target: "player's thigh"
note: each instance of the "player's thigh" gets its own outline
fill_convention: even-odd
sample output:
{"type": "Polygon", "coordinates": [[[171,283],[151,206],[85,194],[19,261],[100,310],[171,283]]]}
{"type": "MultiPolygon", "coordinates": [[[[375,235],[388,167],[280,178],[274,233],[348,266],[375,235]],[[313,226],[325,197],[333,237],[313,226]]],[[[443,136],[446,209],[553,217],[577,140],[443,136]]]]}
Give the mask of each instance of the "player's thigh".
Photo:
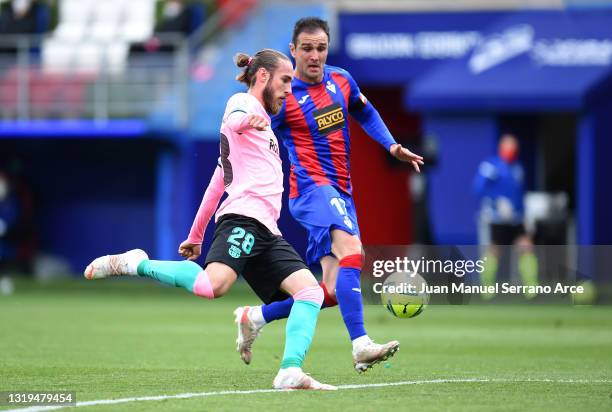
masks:
{"type": "Polygon", "coordinates": [[[342,220],[341,225],[337,221],[330,227],[332,242],[332,252],[339,260],[347,256],[358,254],[362,254],[362,246],[354,201],[351,196],[343,193],[338,193],[337,198],[339,203],[334,202],[334,206],[339,213],[342,220]]]}
{"type": "Polygon", "coordinates": [[[205,268],[210,279],[216,297],[226,292],[235,281],[238,275],[242,274],[249,260],[261,252],[265,245],[261,245],[265,240],[260,228],[249,218],[231,215],[223,217],[217,224],[213,240],[205,261],[205,268]]]}
{"type": "Polygon", "coordinates": [[[307,229],[311,227],[323,227],[329,230],[334,226],[344,228],[351,233],[358,234],[359,232],[357,225],[356,216],[354,212],[354,204],[351,197],[347,195],[339,193],[334,187],[328,185],[318,187],[301,195],[295,199],[290,199],[289,206],[290,211],[293,217],[307,229]]]}
{"type": "Polygon", "coordinates": [[[293,296],[300,291],[306,288],[310,287],[314,287],[319,286],[313,274],[307,269],[301,269],[294,272],[287,277],[281,282],[280,287],[283,291],[289,295],[293,296]]]}
{"type": "Polygon", "coordinates": [[[360,238],[356,234],[352,234],[340,228],[336,228],[331,230],[332,244],[332,253],[340,260],[347,256],[358,254],[362,254],[362,244],[360,238]]]}
{"type": "MultiPolygon", "coordinates": [[[[336,254],[332,249],[332,231],[337,230],[356,236],[359,240],[359,230],[354,203],[351,197],[338,191],[333,187],[328,185],[318,187],[289,201],[290,210],[295,219],[307,229],[309,234],[309,243],[307,257],[310,264],[320,261],[322,257],[331,254],[336,254]]],[[[337,252],[344,253],[347,245],[352,247],[347,253],[359,248],[350,243],[343,242],[337,252]]]]}

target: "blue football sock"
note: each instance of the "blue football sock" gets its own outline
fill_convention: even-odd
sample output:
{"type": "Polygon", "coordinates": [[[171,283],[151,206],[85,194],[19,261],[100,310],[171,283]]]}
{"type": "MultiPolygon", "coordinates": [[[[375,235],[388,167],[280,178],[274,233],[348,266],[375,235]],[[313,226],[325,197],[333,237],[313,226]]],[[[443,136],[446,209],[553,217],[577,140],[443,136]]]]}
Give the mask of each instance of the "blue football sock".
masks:
{"type": "Polygon", "coordinates": [[[273,302],[269,304],[262,305],[262,314],[266,323],[271,322],[275,320],[287,318],[289,315],[294,302],[293,298],[287,298],[286,300],[273,302]]]}
{"type": "Polygon", "coordinates": [[[360,271],[362,258],[361,255],[351,255],[340,260],[336,290],[336,296],[345,325],[352,340],[362,336],[367,335],[364,325],[363,314],[363,308],[360,284],[360,271]]]}
{"type": "MultiPolygon", "coordinates": [[[[287,318],[289,315],[294,302],[293,298],[290,297],[282,301],[277,301],[261,306],[262,310],[262,314],[266,324],[275,320],[287,318]]],[[[334,298],[329,295],[324,284],[320,282],[320,285],[324,292],[324,301],[321,307],[321,309],[338,305],[334,298]]]]}

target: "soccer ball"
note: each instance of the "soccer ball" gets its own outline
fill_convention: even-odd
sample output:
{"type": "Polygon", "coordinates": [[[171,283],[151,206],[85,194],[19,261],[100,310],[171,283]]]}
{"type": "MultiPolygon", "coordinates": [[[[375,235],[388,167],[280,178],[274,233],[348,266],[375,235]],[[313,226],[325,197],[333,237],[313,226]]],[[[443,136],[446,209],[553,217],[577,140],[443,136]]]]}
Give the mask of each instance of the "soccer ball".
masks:
{"type": "Polygon", "coordinates": [[[383,283],[381,296],[382,302],[388,311],[396,317],[403,318],[411,318],[420,314],[427,306],[430,297],[428,293],[422,291],[427,284],[423,277],[417,273],[395,272],[387,277],[383,283]]]}

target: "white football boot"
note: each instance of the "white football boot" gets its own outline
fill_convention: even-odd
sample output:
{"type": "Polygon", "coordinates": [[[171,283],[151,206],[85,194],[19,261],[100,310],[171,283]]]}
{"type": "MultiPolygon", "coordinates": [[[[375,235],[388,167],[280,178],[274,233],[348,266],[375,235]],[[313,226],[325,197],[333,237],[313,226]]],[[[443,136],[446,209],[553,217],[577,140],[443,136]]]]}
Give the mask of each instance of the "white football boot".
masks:
{"type": "Polygon", "coordinates": [[[90,280],[122,275],[137,275],[137,267],[142,261],[148,259],[148,255],[142,249],[134,249],[121,254],[101,256],[95,259],[87,266],[84,272],[84,277],[90,280]]]}
{"type": "Polygon", "coordinates": [[[314,390],[326,390],[330,391],[337,390],[337,387],[319,382],[302,371],[301,368],[294,367],[279,370],[279,371],[273,382],[273,388],[283,390],[291,389],[314,390]]]}
{"type": "Polygon", "coordinates": [[[386,360],[393,356],[399,349],[400,343],[394,340],[384,344],[378,344],[372,341],[358,348],[354,349],[352,353],[353,357],[353,362],[355,370],[359,373],[363,373],[378,363],[386,360]]]}
{"type": "Polygon", "coordinates": [[[252,353],[251,349],[254,342],[260,333],[261,329],[256,326],[249,316],[250,306],[246,306],[244,307],[239,307],[233,312],[235,317],[235,322],[238,328],[238,336],[236,342],[236,348],[245,364],[250,364],[252,357],[252,353]]]}

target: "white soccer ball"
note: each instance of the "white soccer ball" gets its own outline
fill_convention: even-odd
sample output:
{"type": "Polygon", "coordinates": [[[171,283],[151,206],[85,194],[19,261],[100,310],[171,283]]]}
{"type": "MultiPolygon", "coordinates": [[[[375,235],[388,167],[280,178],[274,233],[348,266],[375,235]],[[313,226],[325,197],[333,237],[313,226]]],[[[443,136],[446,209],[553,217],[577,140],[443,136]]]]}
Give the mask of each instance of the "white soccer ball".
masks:
{"type": "Polygon", "coordinates": [[[390,313],[399,318],[411,318],[421,314],[429,302],[430,296],[425,289],[427,284],[424,278],[416,272],[395,272],[387,277],[383,283],[381,297],[382,303],[390,313]]]}

